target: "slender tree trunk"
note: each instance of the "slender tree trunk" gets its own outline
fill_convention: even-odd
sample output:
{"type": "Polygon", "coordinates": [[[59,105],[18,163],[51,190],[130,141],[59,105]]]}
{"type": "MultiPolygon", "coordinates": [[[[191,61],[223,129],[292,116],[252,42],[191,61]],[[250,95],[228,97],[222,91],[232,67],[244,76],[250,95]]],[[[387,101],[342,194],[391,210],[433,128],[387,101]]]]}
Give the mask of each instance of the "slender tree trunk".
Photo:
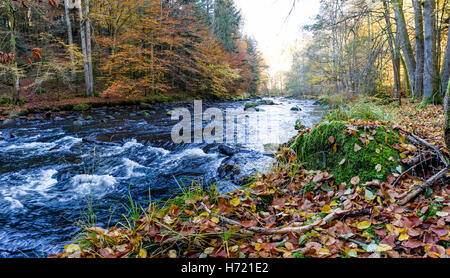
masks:
{"type": "MultiPolygon", "coordinates": [[[[10,46],[11,50],[10,51],[16,55],[14,56],[17,56],[16,49],[16,11],[13,6],[11,2],[12,1],[8,1],[7,3],[6,1],[9,24],[10,32],[10,46]]],[[[18,66],[16,61],[12,62],[13,67],[12,74],[13,91],[12,93],[13,103],[16,104],[18,103],[20,95],[19,96],[20,90],[20,79],[18,70],[18,66]]]]}
{"type": "Polygon", "coordinates": [[[151,75],[152,88],[151,90],[153,96],[155,93],[155,67],[154,50],[154,45],[152,41],[151,46],[151,75]]]}
{"type": "Polygon", "coordinates": [[[75,78],[75,66],[74,53],[72,49],[71,48],[73,45],[73,41],[72,26],[70,18],[69,5],[68,0],[64,0],[65,14],[66,23],[68,36],[68,42],[70,49],[69,51],[70,59],[72,67],[72,71],[71,76],[73,81],[75,78]]]}
{"type": "Polygon", "coordinates": [[[86,34],[86,48],[87,56],[89,71],[89,81],[90,79],[89,86],[89,91],[90,95],[92,95],[94,91],[93,69],[92,59],[91,38],[91,29],[89,15],[89,8],[90,0],[85,0],[85,14],[86,34]]]}
{"type": "Polygon", "coordinates": [[[77,8],[79,13],[80,29],[81,42],[83,57],[84,70],[85,80],[86,94],[87,96],[91,96],[90,85],[90,79],[88,59],[86,47],[86,39],[85,26],[83,22],[84,20],[82,7],[81,2],[81,0],[77,0],[77,8]]]}
{"type": "Polygon", "coordinates": [[[404,54],[409,78],[409,82],[411,91],[414,92],[414,90],[416,63],[411,44],[408,33],[407,28],[406,22],[403,10],[403,0],[396,0],[393,3],[397,25],[397,31],[399,35],[402,49],[404,54]]]}
{"type": "Polygon", "coordinates": [[[450,80],[447,80],[448,85],[446,95],[444,102],[444,113],[445,117],[444,130],[444,134],[446,146],[449,151],[450,149],[450,80]]]}
{"type": "Polygon", "coordinates": [[[419,0],[413,0],[414,11],[415,19],[415,27],[416,49],[416,61],[415,80],[415,84],[414,97],[418,98],[423,96],[423,88],[424,62],[425,64],[424,57],[424,33],[423,14],[422,5],[419,0]]]}
{"type": "MultiPolygon", "coordinates": [[[[450,76],[450,32],[448,32],[447,44],[445,57],[444,60],[442,72],[441,77],[441,96],[444,96],[445,94],[446,88],[448,87],[450,76]]],[[[450,24],[450,20],[449,18],[449,22],[450,24]]]]}
{"type": "MultiPolygon", "coordinates": [[[[448,13],[447,11],[448,9],[446,5],[448,0],[443,0],[441,13],[440,10],[440,1],[436,1],[435,13],[436,15],[436,54],[437,68],[437,72],[441,74],[441,59],[442,55],[441,38],[444,21],[445,16],[446,17],[448,18],[448,13]]],[[[438,87],[440,84],[441,78],[440,80],[439,78],[438,87]]]]}
{"type": "Polygon", "coordinates": [[[390,19],[389,4],[387,0],[383,0],[385,21],[387,26],[388,37],[388,41],[390,49],[392,60],[394,75],[394,86],[396,91],[400,91],[401,89],[400,66],[399,51],[397,47],[397,44],[393,35],[392,27],[390,19]]]}
{"type": "Polygon", "coordinates": [[[424,47],[425,56],[424,79],[424,101],[429,101],[437,91],[437,87],[439,79],[437,71],[436,47],[435,12],[435,0],[426,0],[424,3],[424,26],[425,30],[424,47]]]}

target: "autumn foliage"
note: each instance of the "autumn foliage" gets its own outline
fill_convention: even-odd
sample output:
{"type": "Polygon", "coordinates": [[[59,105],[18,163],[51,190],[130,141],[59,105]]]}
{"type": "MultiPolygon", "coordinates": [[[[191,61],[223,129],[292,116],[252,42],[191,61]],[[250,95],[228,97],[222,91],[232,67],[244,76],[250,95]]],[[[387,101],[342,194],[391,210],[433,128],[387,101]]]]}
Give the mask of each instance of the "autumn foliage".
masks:
{"type": "MultiPolygon", "coordinates": [[[[101,91],[103,96],[123,96],[157,94],[162,94],[175,91],[187,93],[192,96],[213,96],[222,97],[228,94],[242,94],[247,93],[254,82],[257,72],[252,71],[249,61],[258,59],[257,53],[250,54],[248,50],[250,42],[245,38],[236,39],[237,49],[231,52],[217,39],[202,17],[195,15],[196,4],[165,3],[156,0],[142,2],[140,13],[135,12],[135,8],[139,1],[131,3],[121,3],[129,7],[121,7],[130,13],[119,29],[112,25],[113,32],[105,36],[99,36],[98,40],[104,50],[100,55],[102,78],[105,82],[105,89],[101,91]]],[[[106,7],[99,7],[93,11],[100,18],[107,14],[106,7]]],[[[112,27],[102,21],[105,29],[112,27]]]]}

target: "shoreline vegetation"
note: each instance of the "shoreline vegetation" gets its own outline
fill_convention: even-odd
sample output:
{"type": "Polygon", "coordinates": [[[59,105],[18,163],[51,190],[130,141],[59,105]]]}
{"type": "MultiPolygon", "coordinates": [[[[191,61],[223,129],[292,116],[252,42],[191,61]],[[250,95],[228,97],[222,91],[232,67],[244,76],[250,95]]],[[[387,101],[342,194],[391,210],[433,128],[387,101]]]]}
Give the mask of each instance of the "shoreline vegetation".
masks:
{"type": "Polygon", "coordinates": [[[420,104],[407,100],[401,107],[391,103],[378,104],[356,99],[352,104],[331,106],[327,117],[312,129],[300,130],[298,136],[280,148],[271,171],[255,176],[249,184],[228,194],[219,194],[213,185],[209,190],[194,182],[169,200],[151,203],[144,209],[130,199],[130,214],[120,223],[108,229],[86,224],[70,245],[66,245],[63,252],[49,257],[66,258],[204,258],[208,257],[231,258],[301,258],[318,257],[322,258],[383,257],[421,257],[442,258],[450,255],[449,221],[450,217],[448,171],[448,152],[444,145],[442,130],[444,118],[441,105],[429,105],[426,110],[419,109],[420,104]],[[318,159],[306,156],[301,152],[313,146],[316,153],[323,153],[322,164],[315,164],[318,159]],[[364,175],[358,175],[364,169],[364,175]]]}

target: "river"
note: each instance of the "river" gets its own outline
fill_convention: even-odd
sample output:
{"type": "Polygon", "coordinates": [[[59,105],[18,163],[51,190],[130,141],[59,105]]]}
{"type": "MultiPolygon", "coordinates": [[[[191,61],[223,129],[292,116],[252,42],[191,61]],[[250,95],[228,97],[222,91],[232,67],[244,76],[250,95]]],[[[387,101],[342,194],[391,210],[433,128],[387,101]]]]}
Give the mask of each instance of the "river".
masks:
{"type": "MultiPolygon", "coordinates": [[[[80,230],[78,222],[84,220],[89,210],[95,212],[97,226],[108,227],[123,219],[121,215],[126,212],[123,205],[128,202],[128,196],[145,207],[149,199],[155,200],[167,198],[194,181],[205,186],[216,183],[222,192],[229,191],[238,186],[243,177],[268,170],[273,161],[268,144],[273,143],[274,138],[284,143],[296,134],[295,123],[299,118],[304,126],[311,127],[321,119],[323,113],[321,107],[314,104],[314,100],[302,100],[282,98],[271,98],[276,105],[262,105],[259,113],[267,115],[272,125],[267,131],[258,125],[245,124],[250,135],[258,131],[267,132],[265,139],[253,143],[242,140],[232,144],[174,144],[171,139],[172,128],[177,122],[167,115],[167,111],[186,104],[158,105],[144,112],[139,107],[119,108],[105,108],[82,112],[72,112],[51,119],[19,120],[0,124],[0,257],[45,257],[53,253],[61,252],[63,248],[80,230]],[[290,111],[293,106],[298,107],[300,111],[290,111]],[[102,144],[98,142],[114,142],[111,144],[102,144]]],[[[216,107],[224,111],[230,107],[244,113],[245,102],[204,103],[204,109],[216,107]]],[[[192,104],[186,108],[193,110],[192,104]]]]}

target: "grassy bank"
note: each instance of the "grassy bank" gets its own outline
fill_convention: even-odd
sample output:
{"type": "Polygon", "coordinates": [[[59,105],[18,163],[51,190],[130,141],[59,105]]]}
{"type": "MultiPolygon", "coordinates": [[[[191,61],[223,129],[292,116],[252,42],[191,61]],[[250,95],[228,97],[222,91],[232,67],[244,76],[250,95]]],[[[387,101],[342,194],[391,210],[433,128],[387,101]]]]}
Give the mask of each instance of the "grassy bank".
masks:
{"type": "Polygon", "coordinates": [[[418,136],[427,140],[446,154],[441,133],[443,119],[441,106],[429,106],[425,109],[419,109],[415,103],[407,102],[401,109],[392,105],[372,104],[361,101],[355,104],[332,109],[326,119],[314,128],[300,131],[293,144],[281,148],[272,171],[255,177],[251,183],[228,194],[219,194],[214,187],[205,191],[203,186],[194,183],[172,199],[141,208],[130,199],[129,214],[124,221],[109,229],[84,225],[83,230],[63,252],[51,257],[90,257],[175,258],[179,257],[196,258],[212,257],[235,258],[277,257],[290,258],[318,257],[322,258],[381,257],[446,257],[450,255],[449,240],[450,203],[448,179],[444,176],[402,205],[403,201],[427,179],[442,169],[442,164],[429,148],[408,139],[412,136],[418,136]],[[422,155],[426,159],[416,162],[422,155]]]}

